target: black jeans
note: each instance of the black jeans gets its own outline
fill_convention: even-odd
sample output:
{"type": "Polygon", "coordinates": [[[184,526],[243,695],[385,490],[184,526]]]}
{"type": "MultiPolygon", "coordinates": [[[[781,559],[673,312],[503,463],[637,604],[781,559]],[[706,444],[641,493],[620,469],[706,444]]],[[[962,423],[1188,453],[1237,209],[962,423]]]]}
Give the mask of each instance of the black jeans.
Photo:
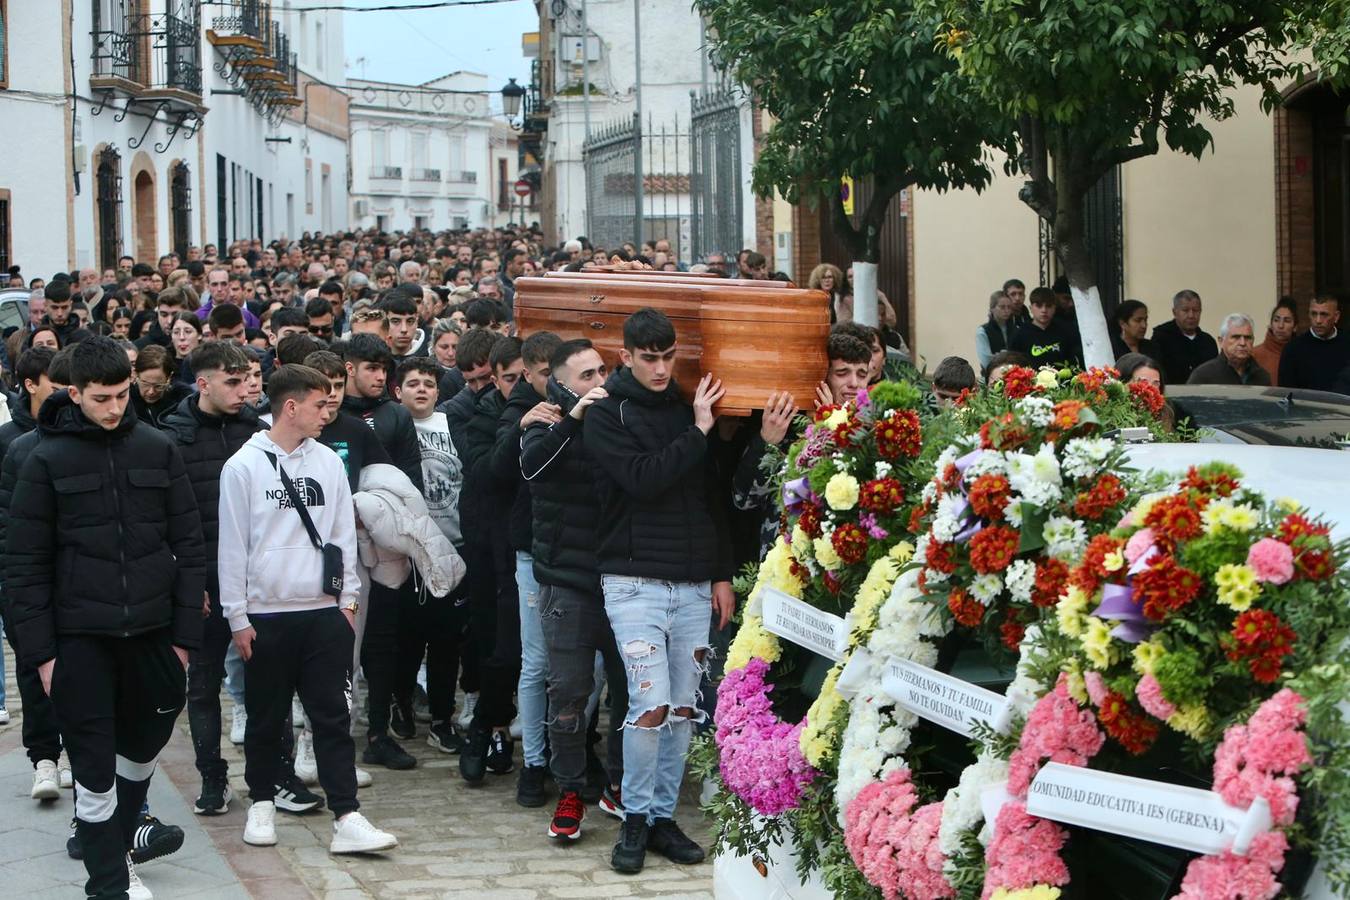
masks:
{"type": "Polygon", "coordinates": [[[433,723],[450,722],[454,711],[455,682],[466,634],[467,608],[461,601],[466,597],[463,583],[446,597],[433,597],[419,592],[406,599],[400,609],[398,647],[394,699],[403,704],[411,704],[417,674],[425,653],[427,668],[427,699],[433,723]]]}
{"type": "Polygon", "coordinates": [[[254,802],[274,800],[276,785],[282,780],[282,733],[290,733],[291,697],[298,693],[312,727],[319,780],[335,818],[360,808],[356,798],[355,749],[351,735],[348,703],[350,663],[355,635],[345,616],[335,606],[317,610],[249,616],[256,635],[246,667],[245,700],[248,717],[245,740],[245,779],[254,802]]]}
{"type": "Polygon", "coordinates": [[[125,898],[129,880],[124,856],[130,849],[158,756],[171,735],[186,695],[185,672],[172,648],[169,628],[127,638],[96,636],[58,636],[51,697],[70,758],[76,793],[76,825],[88,878],[84,892],[91,898],[125,898]]]}
{"type": "Polygon", "coordinates": [[[390,715],[390,704],[394,698],[401,668],[399,658],[401,646],[402,621],[409,616],[404,610],[417,603],[418,592],[415,575],[411,575],[397,588],[390,588],[373,581],[370,591],[368,613],[360,654],[362,670],[366,678],[369,725],[367,734],[372,738],[387,734],[390,715]]]}
{"type": "Polygon", "coordinates": [[[473,634],[472,643],[478,650],[479,696],[472,727],[484,730],[507,726],[516,716],[514,697],[521,665],[521,652],[518,595],[514,577],[514,553],[510,554],[511,562],[509,574],[499,570],[491,547],[470,544],[468,548],[466,580],[473,634]]]}
{"type": "Polygon", "coordinates": [[[41,684],[41,680],[36,668],[19,663],[19,648],[15,642],[14,631],[5,618],[5,634],[14,652],[16,681],[19,692],[22,712],[22,742],[33,765],[43,760],[54,762],[58,760],[62,747],[62,741],[53,704],[41,684]]]}
{"type": "Polygon", "coordinates": [[[228,765],[221,756],[222,716],[220,693],[224,675],[224,662],[232,641],[231,630],[220,609],[218,596],[211,596],[211,612],[204,621],[201,647],[191,653],[188,671],[187,703],[188,719],[194,747],[196,767],[203,778],[227,776],[228,765]]]}
{"type": "Polygon", "coordinates": [[[607,769],[611,784],[621,784],[623,767],[621,727],[627,707],[627,682],[623,660],[618,651],[601,595],[543,583],[540,592],[540,618],[549,661],[549,712],[547,721],[551,752],[550,768],[561,791],[581,791],[585,781],[588,718],[585,714],[587,702],[595,686],[595,653],[600,652],[604,658],[611,697],[611,728],[607,740],[607,769]]]}

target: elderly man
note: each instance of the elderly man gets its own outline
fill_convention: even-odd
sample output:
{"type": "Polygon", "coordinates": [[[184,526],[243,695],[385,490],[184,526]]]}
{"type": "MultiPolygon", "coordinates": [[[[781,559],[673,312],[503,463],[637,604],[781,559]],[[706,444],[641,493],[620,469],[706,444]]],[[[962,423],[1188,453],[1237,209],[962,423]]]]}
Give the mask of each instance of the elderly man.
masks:
{"type": "Polygon", "coordinates": [[[398,283],[403,284],[408,283],[417,284],[421,283],[422,277],[422,266],[415,260],[411,259],[407,259],[400,264],[398,268],[398,283]]]}
{"type": "Polygon", "coordinates": [[[1254,342],[1254,321],[1244,314],[1234,313],[1225,318],[1220,329],[1219,354],[1214,358],[1197,366],[1192,372],[1187,383],[1192,384],[1210,384],[1271,386],[1270,375],[1254,361],[1252,353],[1254,342]]]}
{"type": "Polygon", "coordinates": [[[1196,292],[1189,290],[1181,290],[1173,298],[1173,321],[1160,324],[1154,328],[1152,337],[1163,365],[1166,371],[1167,383],[1174,384],[1186,383],[1194,369],[1202,363],[1212,360],[1218,354],[1218,347],[1212,336],[1200,330],[1199,325],[1202,309],[1202,300],[1196,292]]]}

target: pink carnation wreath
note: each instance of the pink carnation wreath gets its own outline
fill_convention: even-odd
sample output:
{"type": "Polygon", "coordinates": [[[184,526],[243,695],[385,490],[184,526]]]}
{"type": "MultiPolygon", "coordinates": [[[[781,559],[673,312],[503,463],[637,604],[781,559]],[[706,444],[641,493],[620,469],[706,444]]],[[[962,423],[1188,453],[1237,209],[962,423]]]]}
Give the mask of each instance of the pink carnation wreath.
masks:
{"type": "Polygon", "coordinates": [[[726,787],[762,815],[775,816],[797,807],[803,792],[819,773],[805,759],[800,748],[800,736],[806,720],[792,725],[779,718],[768,699],[772,687],[765,682],[770,663],[753,657],[743,668],[728,672],[718,688],[716,741],[720,751],[720,774],[726,787]]]}
{"type": "Polygon", "coordinates": [[[855,864],[870,884],[879,888],[887,900],[942,900],[956,896],[955,892],[943,873],[944,857],[939,846],[938,836],[943,806],[939,801],[915,808],[918,798],[906,768],[891,773],[884,781],[870,783],[848,805],[845,817],[845,843],[855,864]]]}

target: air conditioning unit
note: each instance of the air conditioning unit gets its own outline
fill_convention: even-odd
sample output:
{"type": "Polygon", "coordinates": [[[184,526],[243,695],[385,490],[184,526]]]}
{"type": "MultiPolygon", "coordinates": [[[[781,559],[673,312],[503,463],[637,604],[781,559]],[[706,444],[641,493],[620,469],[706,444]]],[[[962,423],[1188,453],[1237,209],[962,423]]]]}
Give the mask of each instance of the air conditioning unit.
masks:
{"type": "Polygon", "coordinates": [[[369,203],[365,200],[354,200],[354,215],[358,218],[366,216],[369,210],[369,203]]]}

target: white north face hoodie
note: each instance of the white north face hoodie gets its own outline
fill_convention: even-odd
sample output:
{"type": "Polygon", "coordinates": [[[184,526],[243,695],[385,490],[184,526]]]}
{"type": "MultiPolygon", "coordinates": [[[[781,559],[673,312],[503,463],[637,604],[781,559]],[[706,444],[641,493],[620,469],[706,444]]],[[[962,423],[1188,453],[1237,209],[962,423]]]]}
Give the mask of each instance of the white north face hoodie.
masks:
{"type": "Polygon", "coordinates": [[[358,596],[357,553],[354,508],[345,469],[337,453],[309,438],[288,455],[263,432],[258,432],[226,462],[221,475],[218,561],[221,606],[232,632],[249,627],[248,614],[295,612],[332,607],[335,599],[322,592],[322,554],[311,542],[301,517],[291,505],[275,465],[283,467],[308,510],[322,542],[335,544],[343,550],[344,582],[340,606],[352,605],[358,596]]]}

